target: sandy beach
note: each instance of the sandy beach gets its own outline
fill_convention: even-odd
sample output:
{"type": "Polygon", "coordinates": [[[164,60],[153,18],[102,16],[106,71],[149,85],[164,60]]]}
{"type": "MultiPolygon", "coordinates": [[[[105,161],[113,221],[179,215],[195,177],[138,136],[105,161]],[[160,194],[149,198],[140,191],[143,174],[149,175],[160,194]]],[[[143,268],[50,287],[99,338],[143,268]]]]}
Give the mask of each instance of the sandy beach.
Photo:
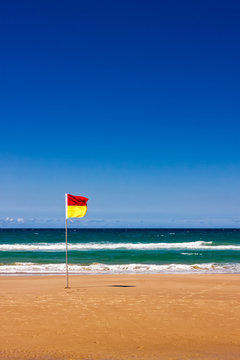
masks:
{"type": "Polygon", "coordinates": [[[113,359],[166,359],[177,360],[240,359],[240,275],[195,275],[116,275],[94,276],[70,276],[70,289],[64,289],[65,281],[64,276],[0,277],[0,286],[1,327],[0,334],[0,359],[64,359],[69,360],[100,359],[104,360],[113,359]]]}

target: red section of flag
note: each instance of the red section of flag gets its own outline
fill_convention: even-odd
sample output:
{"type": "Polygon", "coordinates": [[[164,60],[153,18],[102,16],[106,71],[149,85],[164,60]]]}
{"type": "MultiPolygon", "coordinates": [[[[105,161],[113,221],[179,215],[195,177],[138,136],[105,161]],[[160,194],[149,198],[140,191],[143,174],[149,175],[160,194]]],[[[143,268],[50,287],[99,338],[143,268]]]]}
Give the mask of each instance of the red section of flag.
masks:
{"type": "Polygon", "coordinates": [[[68,200],[67,205],[70,206],[87,206],[87,204],[88,198],[80,196],[76,196],[69,194],[67,194],[67,198],[68,200]]]}

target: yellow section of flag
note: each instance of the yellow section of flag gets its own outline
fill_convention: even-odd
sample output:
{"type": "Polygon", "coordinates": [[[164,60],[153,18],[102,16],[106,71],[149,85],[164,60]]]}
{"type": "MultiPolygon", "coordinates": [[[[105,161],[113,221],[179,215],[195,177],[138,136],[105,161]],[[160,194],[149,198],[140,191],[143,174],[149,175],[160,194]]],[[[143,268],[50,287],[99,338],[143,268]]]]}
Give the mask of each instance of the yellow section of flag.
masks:
{"type": "Polygon", "coordinates": [[[87,206],[68,206],[67,209],[67,216],[68,218],[75,217],[84,217],[87,211],[87,206]]]}

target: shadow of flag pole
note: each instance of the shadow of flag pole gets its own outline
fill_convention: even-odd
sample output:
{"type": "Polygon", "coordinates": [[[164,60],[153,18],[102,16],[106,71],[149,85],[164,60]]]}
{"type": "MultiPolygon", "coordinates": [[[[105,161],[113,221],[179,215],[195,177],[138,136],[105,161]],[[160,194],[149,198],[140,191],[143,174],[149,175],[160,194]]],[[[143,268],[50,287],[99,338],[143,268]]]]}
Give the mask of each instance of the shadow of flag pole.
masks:
{"type": "Polygon", "coordinates": [[[85,216],[87,211],[87,204],[88,198],[80,196],[77,196],[69,194],[65,194],[65,230],[66,250],[66,287],[64,288],[69,288],[69,284],[68,277],[69,279],[68,272],[68,218],[80,218],[85,216]]]}

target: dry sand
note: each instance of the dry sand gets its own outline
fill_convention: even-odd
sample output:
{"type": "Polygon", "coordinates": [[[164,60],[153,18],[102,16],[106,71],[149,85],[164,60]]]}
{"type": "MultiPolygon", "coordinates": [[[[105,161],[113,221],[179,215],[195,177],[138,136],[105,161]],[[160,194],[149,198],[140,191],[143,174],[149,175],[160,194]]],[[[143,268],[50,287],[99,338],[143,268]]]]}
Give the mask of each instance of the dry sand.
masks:
{"type": "Polygon", "coordinates": [[[0,358],[5,360],[10,359],[71,359],[75,360],[96,359],[106,360],[113,359],[139,359],[206,360],[210,359],[223,360],[240,359],[240,275],[132,275],[70,276],[71,289],[64,289],[65,279],[61,276],[15,277],[0,277],[0,308],[1,314],[0,327],[0,358]]]}

